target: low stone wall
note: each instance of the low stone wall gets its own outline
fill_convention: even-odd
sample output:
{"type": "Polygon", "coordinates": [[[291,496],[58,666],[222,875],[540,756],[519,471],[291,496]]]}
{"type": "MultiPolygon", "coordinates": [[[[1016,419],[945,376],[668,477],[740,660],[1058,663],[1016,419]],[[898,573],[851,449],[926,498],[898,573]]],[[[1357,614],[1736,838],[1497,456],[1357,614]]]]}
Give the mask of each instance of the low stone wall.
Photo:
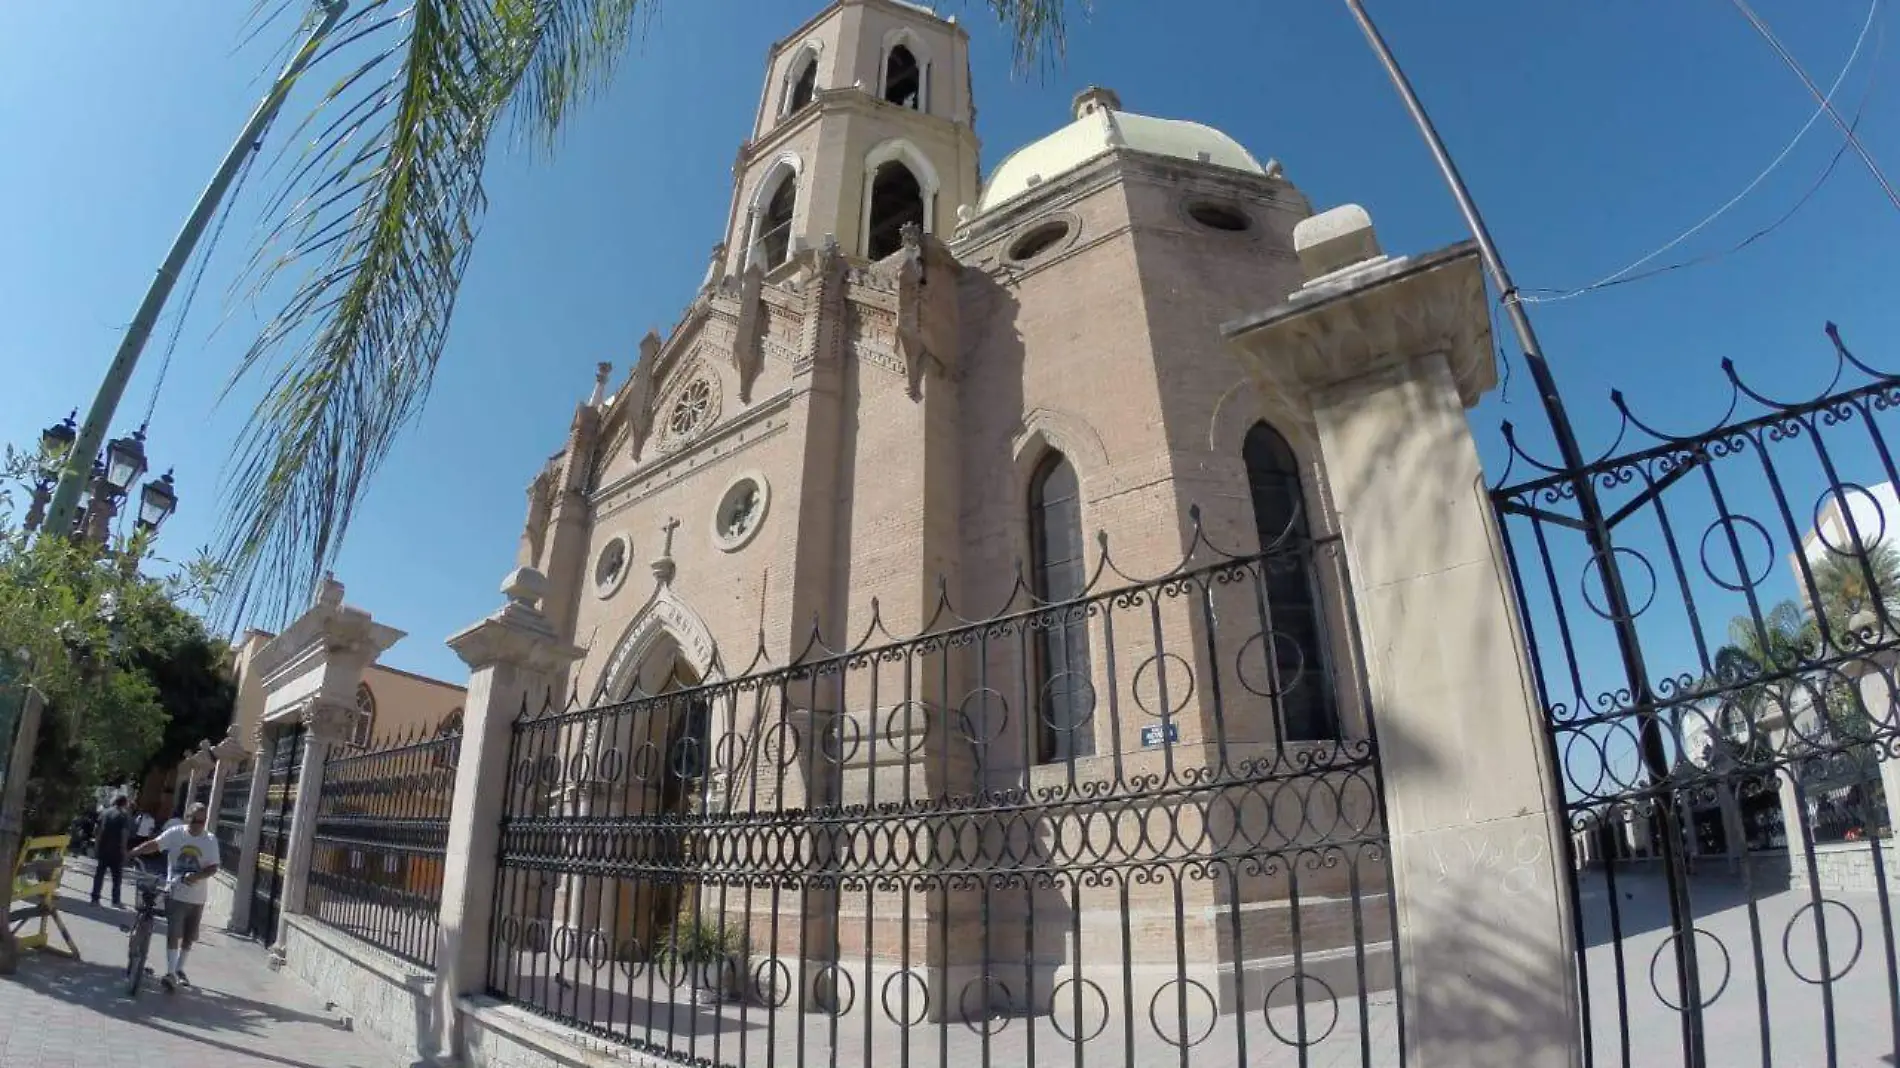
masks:
{"type": "MultiPolygon", "coordinates": [[[[1891,841],[1881,841],[1876,845],[1867,841],[1818,844],[1812,849],[1816,880],[1822,893],[1877,893],[1880,886],[1875,867],[1875,851],[1877,847],[1889,890],[1900,887],[1900,857],[1896,856],[1891,841]]],[[[1789,870],[1791,886],[1806,890],[1810,884],[1807,863],[1797,857],[1789,870]]]]}
{"type": "Polygon", "coordinates": [[[284,915],[282,926],[286,968],[325,1000],[334,1003],[339,1012],[350,1017],[354,1028],[371,1034],[403,1053],[425,1060],[434,1054],[438,1029],[434,1021],[434,974],[305,916],[284,915]]]}
{"type": "Polygon", "coordinates": [[[207,900],[204,915],[204,923],[221,931],[230,929],[236,897],[236,880],[234,875],[221,870],[209,879],[207,900]]]}
{"type": "Polygon", "coordinates": [[[660,1061],[620,1044],[597,1039],[489,997],[460,998],[461,1035],[465,1046],[462,1064],[468,1068],[666,1068],[672,1063],[660,1061]]]}

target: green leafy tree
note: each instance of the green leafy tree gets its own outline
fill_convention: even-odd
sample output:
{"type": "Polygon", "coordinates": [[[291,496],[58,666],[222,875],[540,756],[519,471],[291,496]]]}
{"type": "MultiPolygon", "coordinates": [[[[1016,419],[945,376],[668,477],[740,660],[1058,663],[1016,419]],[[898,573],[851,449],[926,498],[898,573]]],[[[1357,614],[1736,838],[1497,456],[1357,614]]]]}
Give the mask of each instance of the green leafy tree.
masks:
{"type": "MultiPolygon", "coordinates": [[[[358,0],[309,71],[312,82],[329,85],[296,132],[313,134],[271,204],[283,213],[266,220],[251,282],[266,288],[287,268],[302,272],[250,347],[239,371],[262,373],[269,384],[238,446],[220,557],[234,568],[224,611],[277,613],[309,594],[339,548],[353,513],[401,427],[421,410],[449,332],[455,299],[485,210],[484,177],[492,146],[504,128],[550,150],[577,107],[605,85],[660,4],[650,0],[358,0]]],[[[1035,67],[1060,54],[1070,0],[979,0],[1014,40],[1018,67],[1035,67]]],[[[276,13],[264,21],[289,36],[300,32],[307,3],[260,4],[276,13]]]]}

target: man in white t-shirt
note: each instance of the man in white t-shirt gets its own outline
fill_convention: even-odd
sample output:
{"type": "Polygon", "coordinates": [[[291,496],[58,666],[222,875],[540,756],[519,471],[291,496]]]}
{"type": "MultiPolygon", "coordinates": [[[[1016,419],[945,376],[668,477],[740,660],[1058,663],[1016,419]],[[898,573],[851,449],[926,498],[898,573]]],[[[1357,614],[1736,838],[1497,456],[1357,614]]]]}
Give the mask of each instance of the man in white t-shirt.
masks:
{"type": "Polygon", "coordinates": [[[186,809],[184,823],[169,827],[156,837],[131,851],[134,857],[164,852],[168,860],[169,899],[167,917],[167,972],[161,981],[168,992],[180,985],[191,986],[183,969],[188,952],[197,939],[208,892],[203,884],[218,868],[219,852],[217,840],[207,832],[207,807],[201,803],[193,803],[186,809]]]}

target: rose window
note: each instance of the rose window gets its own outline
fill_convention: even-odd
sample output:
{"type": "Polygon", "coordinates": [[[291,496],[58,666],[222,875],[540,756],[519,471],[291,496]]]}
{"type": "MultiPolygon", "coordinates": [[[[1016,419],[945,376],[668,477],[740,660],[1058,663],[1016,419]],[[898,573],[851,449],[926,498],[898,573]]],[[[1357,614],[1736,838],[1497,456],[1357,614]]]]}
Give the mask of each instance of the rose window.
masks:
{"type": "Polygon", "coordinates": [[[710,384],[704,379],[697,379],[684,388],[675,404],[669,420],[669,430],[675,437],[683,437],[692,434],[702,426],[711,407],[712,397],[710,384]]]}

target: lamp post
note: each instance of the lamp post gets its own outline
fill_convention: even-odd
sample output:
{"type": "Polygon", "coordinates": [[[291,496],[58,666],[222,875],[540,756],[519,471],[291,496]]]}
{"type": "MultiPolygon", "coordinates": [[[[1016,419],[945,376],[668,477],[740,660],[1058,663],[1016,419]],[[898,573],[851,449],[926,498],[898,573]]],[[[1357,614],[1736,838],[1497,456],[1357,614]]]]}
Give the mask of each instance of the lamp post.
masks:
{"type": "MultiPolygon", "coordinates": [[[[85,539],[102,552],[108,544],[112,520],[149,466],[145,450],[146,428],[142,426],[132,434],[109,442],[91,464],[88,497],[65,529],[70,536],[85,539]]],[[[55,464],[71,465],[75,458],[68,456],[76,440],[73,414],[41,432],[42,455],[50,459],[35,486],[25,525],[28,532],[52,531],[48,505],[54,491],[55,464]]],[[[176,509],[178,499],[173,474],[168,470],[164,476],[146,482],[139,492],[135,529],[144,533],[155,533],[176,509]]]]}

